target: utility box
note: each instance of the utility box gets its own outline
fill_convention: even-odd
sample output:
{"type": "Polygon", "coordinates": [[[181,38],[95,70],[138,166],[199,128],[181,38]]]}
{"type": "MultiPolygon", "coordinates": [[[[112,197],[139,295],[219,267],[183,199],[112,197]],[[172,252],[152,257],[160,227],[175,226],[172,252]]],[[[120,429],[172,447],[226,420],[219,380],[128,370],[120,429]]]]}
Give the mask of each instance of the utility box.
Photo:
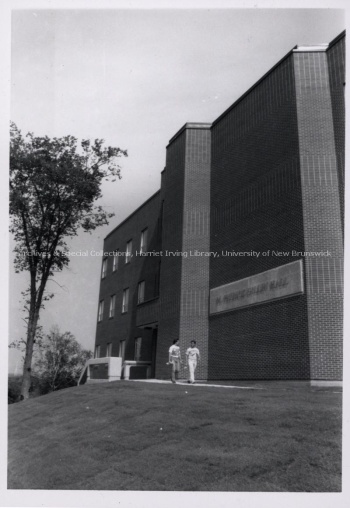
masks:
{"type": "Polygon", "coordinates": [[[105,357],[103,358],[96,358],[88,360],[80,376],[79,380],[78,385],[86,383],[90,383],[107,382],[116,381],[121,379],[122,365],[122,357],[105,357]]]}

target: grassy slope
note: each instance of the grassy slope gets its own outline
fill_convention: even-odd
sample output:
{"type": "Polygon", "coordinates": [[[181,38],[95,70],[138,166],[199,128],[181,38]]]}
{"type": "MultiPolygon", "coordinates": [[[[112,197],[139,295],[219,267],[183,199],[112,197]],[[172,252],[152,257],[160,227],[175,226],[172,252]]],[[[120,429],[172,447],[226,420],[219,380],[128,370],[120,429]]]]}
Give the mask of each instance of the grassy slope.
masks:
{"type": "Polygon", "coordinates": [[[245,390],[160,384],[122,382],[76,387],[9,406],[9,489],[180,490],[243,491],[339,491],[341,487],[341,395],[334,390],[323,390],[273,383],[264,385],[264,390],[245,390]]]}

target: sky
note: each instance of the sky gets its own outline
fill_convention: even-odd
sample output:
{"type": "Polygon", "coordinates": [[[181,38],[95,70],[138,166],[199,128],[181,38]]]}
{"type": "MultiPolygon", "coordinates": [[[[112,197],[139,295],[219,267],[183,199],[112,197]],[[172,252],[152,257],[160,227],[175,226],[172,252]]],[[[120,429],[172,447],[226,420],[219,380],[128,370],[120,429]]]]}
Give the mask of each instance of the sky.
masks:
{"type": "MultiPolygon", "coordinates": [[[[103,138],[108,144],[128,150],[129,157],[121,160],[123,180],[104,184],[101,204],[116,214],[108,226],[98,229],[91,235],[82,233],[68,243],[71,251],[89,251],[88,257],[72,258],[69,268],[56,276],[48,289],[56,294],[54,299],[47,303],[39,321],[46,333],[56,323],[62,331],[70,331],[85,348],[93,349],[95,335],[101,264],[101,256],[90,253],[102,251],[104,237],[137,207],[160,188],[160,173],[165,166],[166,146],[173,135],[187,122],[212,122],[297,44],[309,44],[329,42],[345,29],[344,12],[338,9],[146,9],[56,9],[49,10],[31,8],[13,10],[11,25],[11,93],[10,116],[24,134],[29,131],[41,136],[58,137],[70,134],[80,139],[103,138]]],[[[21,293],[28,283],[27,274],[14,274],[10,252],[9,343],[25,335],[21,298],[21,293]]],[[[21,354],[10,349],[9,370],[19,373],[21,368],[21,354]]]]}

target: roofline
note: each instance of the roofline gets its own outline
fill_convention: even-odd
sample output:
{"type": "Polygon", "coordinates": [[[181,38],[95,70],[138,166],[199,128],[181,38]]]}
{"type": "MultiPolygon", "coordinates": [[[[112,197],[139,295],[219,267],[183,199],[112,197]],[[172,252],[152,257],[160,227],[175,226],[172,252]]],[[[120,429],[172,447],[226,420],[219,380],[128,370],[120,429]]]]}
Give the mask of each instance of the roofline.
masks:
{"type": "Polygon", "coordinates": [[[218,123],[225,116],[242,100],[255,88],[270,74],[285,60],[291,56],[294,52],[319,51],[326,51],[335,44],[342,38],[346,36],[346,29],[335,38],[331,42],[327,44],[314,45],[309,47],[305,46],[295,46],[267,72],[251,87],[241,96],[212,123],[212,127],[218,123]]]}
{"type": "Polygon", "coordinates": [[[346,36],[346,30],[345,30],[342,32],[330,42],[328,46],[329,46],[329,48],[336,44],[338,41],[346,36]]]}
{"type": "Polygon", "coordinates": [[[144,206],[149,202],[158,194],[160,194],[160,189],[156,192],[143,203],[137,208],[128,216],[120,223],[109,233],[105,236],[104,240],[105,240],[111,235],[120,227],[126,222],[134,215],[144,206]]]}
{"type": "MultiPolygon", "coordinates": [[[[211,123],[197,122],[187,122],[181,127],[169,141],[167,147],[187,129],[192,129],[209,130],[220,121],[248,95],[254,89],[283,62],[296,52],[305,52],[326,51],[347,35],[345,29],[328,44],[322,44],[306,46],[296,45],[270,69],[227,109],[215,120],[211,123]]],[[[103,239],[105,240],[150,201],[158,194],[162,191],[160,189],[155,193],[136,209],[118,225],[103,239]]],[[[163,173],[166,169],[165,167],[161,173],[163,173]]]]}
{"type": "Polygon", "coordinates": [[[220,121],[234,108],[254,89],[270,74],[284,61],[292,55],[294,50],[298,47],[296,45],[282,58],[271,68],[256,82],[241,96],[212,123],[212,127],[215,125],[220,121]]]}
{"type": "Polygon", "coordinates": [[[293,51],[293,53],[302,53],[321,52],[325,52],[329,49],[329,44],[327,43],[319,43],[321,44],[307,45],[298,45],[293,51]]]}
{"type": "Polygon", "coordinates": [[[203,130],[210,129],[212,125],[211,123],[197,122],[187,122],[178,130],[174,136],[170,139],[166,148],[181,134],[187,129],[196,129],[203,130]]]}

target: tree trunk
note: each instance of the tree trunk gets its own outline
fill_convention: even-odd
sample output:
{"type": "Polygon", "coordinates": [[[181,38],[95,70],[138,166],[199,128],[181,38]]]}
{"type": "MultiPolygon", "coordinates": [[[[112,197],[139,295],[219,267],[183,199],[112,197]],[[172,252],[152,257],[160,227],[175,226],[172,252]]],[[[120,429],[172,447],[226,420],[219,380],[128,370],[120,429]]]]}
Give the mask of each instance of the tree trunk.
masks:
{"type": "Polygon", "coordinates": [[[46,267],[46,271],[42,276],[38,292],[36,286],[36,267],[31,271],[30,294],[30,302],[26,347],[21,390],[21,400],[28,399],[29,397],[29,392],[31,384],[31,369],[35,338],[41,305],[51,265],[50,264],[46,267]]]}
{"type": "Polygon", "coordinates": [[[25,356],[23,370],[23,374],[21,390],[21,400],[29,398],[29,391],[31,384],[31,368],[35,336],[38,319],[38,313],[30,313],[28,325],[27,337],[26,346],[25,356]]]}
{"type": "Polygon", "coordinates": [[[23,368],[23,375],[21,389],[21,393],[20,397],[22,401],[29,398],[29,392],[31,384],[31,368],[34,345],[37,326],[42,297],[40,293],[37,299],[36,284],[36,272],[34,269],[31,273],[30,292],[30,301],[27,334],[25,356],[23,368]]]}

